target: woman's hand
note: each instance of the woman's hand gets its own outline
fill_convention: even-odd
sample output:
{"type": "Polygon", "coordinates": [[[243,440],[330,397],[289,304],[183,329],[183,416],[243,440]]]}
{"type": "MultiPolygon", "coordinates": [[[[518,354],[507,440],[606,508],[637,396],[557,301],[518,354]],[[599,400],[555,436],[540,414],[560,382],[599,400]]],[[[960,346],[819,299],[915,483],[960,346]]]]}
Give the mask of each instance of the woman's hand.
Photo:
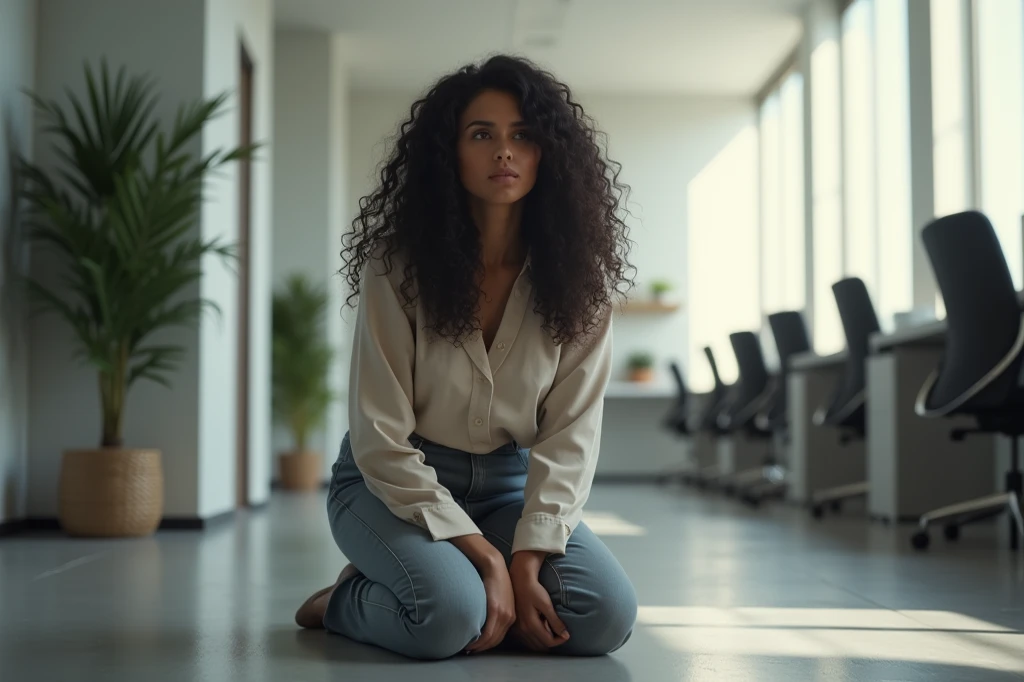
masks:
{"type": "Polygon", "coordinates": [[[557,616],[548,592],[539,582],[540,568],[546,555],[546,552],[521,551],[514,554],[509,572],[515,597],[516,622],[513,631],[528,648],[535,651],[544,651],[568,641],[569,634],[565,626],[557,616]]]}
{"type": "Polygon", "coordinates": [[[472,562],[480,574],[484,585],[487,603],[487,614],[485,623],[480,636],[465,649],[466,653],[480,652],[494,647],[501,643],[516,619],[516,608],[510,576],[503,557],[489,542],[479,535],[468,535],[450,539],[472,562]]]}
{"type": "Polygon", "coordinates": [[[480,652],[494,647],[501,643],[516,620],[516,609],[512,583],[503,559],[492,568],[481,574],[487,600],[487,618],[480,637],[465,649],[466,653],[480,652]]]}

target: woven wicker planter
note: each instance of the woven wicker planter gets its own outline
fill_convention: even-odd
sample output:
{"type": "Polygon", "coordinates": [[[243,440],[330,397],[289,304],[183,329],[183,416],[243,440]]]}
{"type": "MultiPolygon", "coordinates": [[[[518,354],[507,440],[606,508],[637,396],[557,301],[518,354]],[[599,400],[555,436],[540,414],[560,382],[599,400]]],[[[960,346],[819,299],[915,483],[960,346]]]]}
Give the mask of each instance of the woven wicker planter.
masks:
{"type": "Polygon", "coordinates": [[[64,531],[73,536],[102,537],[134,537],[150,535],[157,529],[163,514],[164,500],[164,485],[160,450],[136,449],[102,448],[98,449],[68,450],[63,453],[59,486],[59,520],[64,531]]]}
{"type": "Polygon", "coordinates": [[[280,457],[281,486],[286,490],[299,491],[310,491],[319,489],[323,475],[323,458],[320,453],[308,451],[282,453],[280,457]]]}

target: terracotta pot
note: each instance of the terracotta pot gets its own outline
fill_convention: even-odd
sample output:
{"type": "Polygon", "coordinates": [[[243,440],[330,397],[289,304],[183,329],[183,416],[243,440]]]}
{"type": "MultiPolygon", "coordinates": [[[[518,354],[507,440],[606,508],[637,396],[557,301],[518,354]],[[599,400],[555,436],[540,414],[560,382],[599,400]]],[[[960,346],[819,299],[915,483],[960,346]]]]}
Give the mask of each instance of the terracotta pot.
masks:
{"type": "Polygon", "coordinates": [[[654,372],[652,368],[639,368],[630,370],[630,381],[634,382],[643,383],[653,380],[654,376],[654,372]]]}
{"type": "Polygon", "coordinates": [[[321,454],[313,451],[285,452],[280,457],[281,486],[286,490],[299,491],[310,491],[319,489],[323,479],[323,458],[321,454]]]}
{"type": "Polygon", "coordinates": [[[164,510],[164,486],[161,451],[153,449],[102,448],[94,449],[67,450],[63,453],[59,481],[59,505],[58,518],[63,531],[73,536],[98,537],[135,537],[151,535],[159,526],[164,510]]]}

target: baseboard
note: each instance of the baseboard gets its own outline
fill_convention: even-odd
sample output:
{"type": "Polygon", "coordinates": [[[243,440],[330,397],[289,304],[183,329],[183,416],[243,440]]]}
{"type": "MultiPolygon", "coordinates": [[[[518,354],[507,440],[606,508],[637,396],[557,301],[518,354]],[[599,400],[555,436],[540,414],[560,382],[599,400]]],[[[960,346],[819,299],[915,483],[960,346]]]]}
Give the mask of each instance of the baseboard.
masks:
{"type": "Polygon", "coordinates": [[[0,522],[0,537],[4,537],[18,534],[24,531],[26,519],[14,519],[0,522]]]}
{"type": "MultiPolygon", "coordinates": [[[[0,537],[8,537],[28,533],[38,533],[61,532],[61,527],[59,521],[56,517],[32,517],[24,519],[0,523],[0,537]]],[[[190,517],[164,517],[158,527],[158,531],[195,530],[202,530],[221,525],[235,517],[235,510],[229,510],[220,514],[208,518],[190,517]]],[[[257,511],[266,508],[266,502],[249,508],[257,511]]]]}

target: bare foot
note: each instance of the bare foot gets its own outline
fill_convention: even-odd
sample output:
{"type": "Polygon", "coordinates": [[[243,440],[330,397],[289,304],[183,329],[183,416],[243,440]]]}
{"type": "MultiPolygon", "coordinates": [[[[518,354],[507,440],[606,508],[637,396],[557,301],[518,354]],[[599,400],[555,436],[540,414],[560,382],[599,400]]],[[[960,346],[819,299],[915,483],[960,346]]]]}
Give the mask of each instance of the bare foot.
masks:
{"type": "Polygon", "coordinates": [[[301,627],[309,629],[316,629],[323,628],[322,622],[330,599],[336,588],[343,582],[359,573],[354,565],[350,563],[344,567],[335,583],[314,593],[301,605],[295,615],[295,621],[301,627]]]}

